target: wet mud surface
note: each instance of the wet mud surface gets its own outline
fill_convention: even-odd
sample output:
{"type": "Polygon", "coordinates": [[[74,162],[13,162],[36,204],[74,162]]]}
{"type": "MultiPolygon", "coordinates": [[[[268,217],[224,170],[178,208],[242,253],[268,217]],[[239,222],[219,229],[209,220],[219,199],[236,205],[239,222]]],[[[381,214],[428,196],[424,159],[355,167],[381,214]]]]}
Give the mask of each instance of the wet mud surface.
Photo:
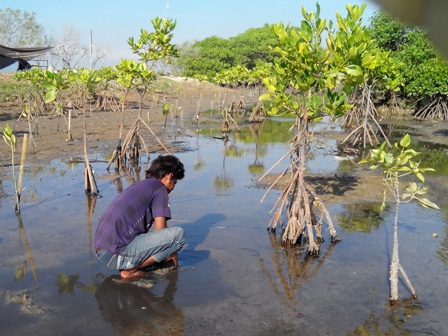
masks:
{"type": "MultiPolygon", "coordinates": [[[[445,280],[448,275],[448,234],[446,206],[447,177],[438,174],[427,177],[432,197],[442,209],[435,211],[404,203],[400,212],[400,260],[419,296],[419,300],[409,300],[410,294],[402,284],[398,287],[402,305],[394,310],[388,306],[388,271],[391,249],[393,211],[390,206],[384,213],[377,212],[384,194],[380,176],[360,166],[348,172],[333,169],[334,160],[324,162],[307,177],[329,209],[342,242],[332,245],[326,230],[319,257],[307,257],[303,247],[289,248],[282,247],[280,232],[269,234],[266,229],[272,208],[280,192],[276,188],[260,203],[267,187],[275,178],[275,173],[261,181],[248,168],[254,163],[254,146],[230,136],[240,155],[226,156],[226,148],[222,141],[207,134],[198,134],[194,122],[199,104],[204,110],[226,97],[227,102],[243,97],[247,103],[254,98],[249,91],[241,92],[190,84],[166,97],[167,101],[183,107],[183,115],[169,121],[164,129],[164,116],[155,110],[150,125],[159,137],[170,144],[187,168],[187,174],[170,196],[173,217],[169,225],[181,226],[186,232],[187,245],[179,254],[179,269],[175,271],[160,270],[148,273],[142,286],[117,281],[117,273],[98,263],[93,251],[92,240],[98,219],[117,193],[137,178],[106,171],[108,158],[115,147],[118,134],[119,112],[95,112],[90,117],[89,154],[101,195],[94,199],[85,196],[83,187],[82,134],[81,116],[72,122],[74,142],[65,141],[66,133],[56,128],[54,119],[39,119],[39,136],[35,137],[36,146],[27,155],[20,218],[14,214],[13,187],[8,160],[2,155],[0,193],[0,334],[41,335],[57,334],[64,335],[94,334],[103,335],[323,335],[448,334],[445,280]]],[[[445,124],[416,129],[414,136],[443,143],[445,124]]],[[[272,143],[260,159],[267,170],[284,152],[284,145],[272,143]]],[[[6,121],[21,133],[27,132],[27,124],[11,118],[6,121]]],[[[158,151],[157,142],[147,136],[149,146],[158,151]]],[[[129,113],[127,127],[131,126],[136,110],[129,113]]],[[[2,153],[8,149],[2,144],[2,153]]]]}

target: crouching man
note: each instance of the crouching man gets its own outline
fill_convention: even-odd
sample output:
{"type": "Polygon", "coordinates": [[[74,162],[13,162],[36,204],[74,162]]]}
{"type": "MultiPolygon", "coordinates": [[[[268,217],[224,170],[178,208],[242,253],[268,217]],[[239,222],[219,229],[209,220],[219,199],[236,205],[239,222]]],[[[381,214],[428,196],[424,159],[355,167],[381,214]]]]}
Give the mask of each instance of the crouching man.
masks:
{"type": "Polygon", "coordinates": [[[175,269],[178,265],[178,251],[185,245],[184,230],[179,227],[168,227],[167,222],[171,217],[171,213],[168,194],[173,190],[178,180],[184,178],[185,172],[184,165],[174,155],[161,155],[152,162],[146,173],[146,180],[135,182],[118,195],[112,202],[101,217],[95,233],[95,251],[98,259],[112,269],[119,270],[122,278],[140,277],[145,275],[145,269],[157,263],[164,261],[172,261],[175,269]],[[154,229],[150,230],[153,225],[154,229]]]}

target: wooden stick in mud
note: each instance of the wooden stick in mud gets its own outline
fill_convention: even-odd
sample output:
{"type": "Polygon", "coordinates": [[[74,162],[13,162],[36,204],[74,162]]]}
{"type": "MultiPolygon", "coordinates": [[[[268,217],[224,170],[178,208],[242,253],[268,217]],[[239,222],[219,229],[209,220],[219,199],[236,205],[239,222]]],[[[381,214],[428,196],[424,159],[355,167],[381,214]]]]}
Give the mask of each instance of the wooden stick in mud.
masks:
{"type": "Polygon", "coordinates": [[[99,191],[95,180],[88,157],[87,142],[87,131],[86,112],[84,109],[84,135],[83,140],[84,144],[84,149],[85,171],[85,181],[84,185],[86,194],[89,194],[94,196],[98,195],[99,191]]]}
{"type": "Polygon", "coordinates": [[[22,187],[23,174],[25,162],[27,143],[28,135],[29,134],[25,133],[23,139],[22,150],[21,155],[21,159],[19,171],[19,175],[17,188],[16,193],[16,206],[15,211],[16,213],[20,213],[20,202],[22,187]]]}
{"type": "Polygon", "coordinates": [[[72,110],[70,109],[69,108],[68,115],[68,134],[67,134],[68,136],[66,140],[67,141],[73,141],[73,138],[71,132],[71,114],[72,110]]]}

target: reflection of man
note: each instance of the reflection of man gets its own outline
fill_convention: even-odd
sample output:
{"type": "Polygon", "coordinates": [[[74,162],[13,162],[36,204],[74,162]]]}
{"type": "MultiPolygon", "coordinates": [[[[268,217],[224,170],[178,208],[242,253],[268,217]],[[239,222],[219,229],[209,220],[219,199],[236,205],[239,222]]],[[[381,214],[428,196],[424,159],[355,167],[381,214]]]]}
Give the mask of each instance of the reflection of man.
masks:
{"type": "MultiPolygon", "coordinates": [[[[116,275],[109,276],[100,284],[99,284],[95,295],[99,309],[105,319],[123,335],[163,335],[163,336],[183,334],[184,314],[173,303],[174,294],[176,290],[177,272],[171,272],[167,274],[168,283],[162,296],[156,296],[153,291],[130,284],[117,281],[120,277],[116,275]]],[[[158,282],[156,286],[163,285],[164,282],[158,282]]]]}

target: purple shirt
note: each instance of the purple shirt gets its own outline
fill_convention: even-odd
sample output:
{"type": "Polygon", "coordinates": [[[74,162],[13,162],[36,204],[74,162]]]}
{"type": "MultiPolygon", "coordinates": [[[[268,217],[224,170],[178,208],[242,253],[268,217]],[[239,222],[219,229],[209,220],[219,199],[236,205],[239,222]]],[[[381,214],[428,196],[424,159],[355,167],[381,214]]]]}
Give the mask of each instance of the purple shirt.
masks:
{"type": "Polygon", "coordinates": [[[156,217],[164,217],[170,220],[171,214],[169,203],[168,190],[164,184],[159,180],[155,178],[149,178],[144,180],[135,182],[118,195],[112,202],[101,217],[95,233],[95,247],[103,249],[115,254],[119,253],[137,236],[148,231],[156,217]]]}

